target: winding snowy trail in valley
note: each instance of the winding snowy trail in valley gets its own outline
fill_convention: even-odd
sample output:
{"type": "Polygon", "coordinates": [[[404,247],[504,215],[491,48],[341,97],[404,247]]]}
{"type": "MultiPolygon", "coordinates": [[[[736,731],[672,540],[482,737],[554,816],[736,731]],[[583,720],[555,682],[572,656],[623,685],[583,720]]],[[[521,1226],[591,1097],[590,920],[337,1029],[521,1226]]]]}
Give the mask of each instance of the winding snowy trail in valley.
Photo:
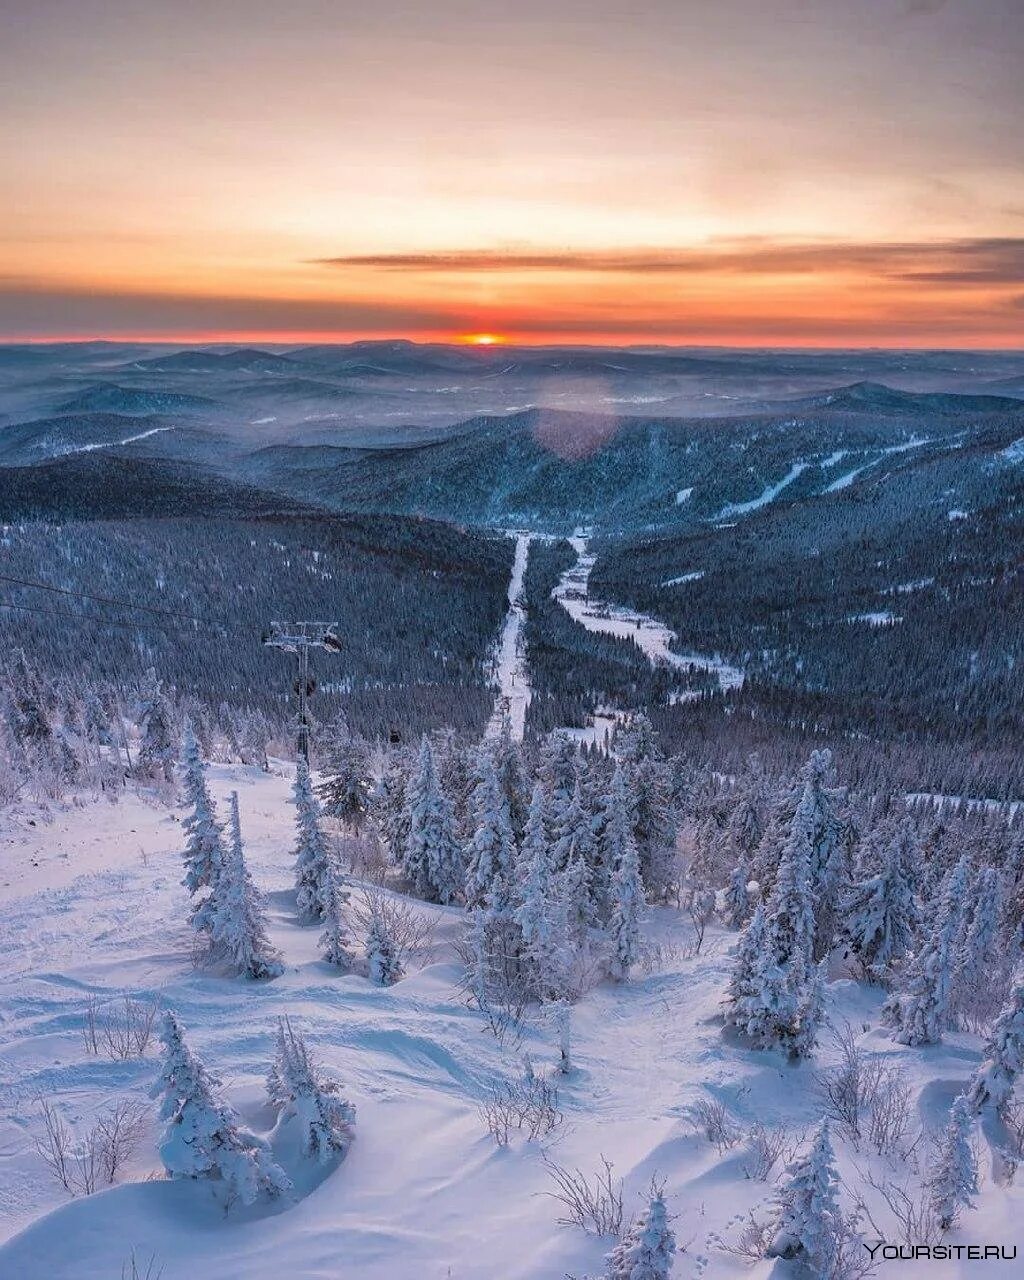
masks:
{"type": "Polygon", "coordinates": [[[528,532],[515,533],[516,548],[508,590],[509,611],[506,616],[495,659],[495,680],[499,691],[494,711],[486,731],[488,737],[496,736],[500,732],[505,716],[509,718],[512,736],[515,741],[523,741],[526,713],[532,695],[525,655],[523,633],[526,615],[523,593],[531,536],[528,532]]]}
{"type": "Polygon", "coordinates": [[[677,639],[677,633],[665,624],[652,617],[621,606],[594,600],[589,593],[589,578],[597,557],[588,551],[588,539],[579,532],[570,541],[577,554],[577,560],[561,577],[552,594],[573,619],[589,631],[606,634],[623,639],[633,639],[648,657],[652,665],[666,665],[678,670],[693,668],[710,672],[717,676],[721,689],[726,690],[741,687],[744,679],[742,670],[725,662],[719,657],[690,652],[678,653],[669,646],[677,639]]]}

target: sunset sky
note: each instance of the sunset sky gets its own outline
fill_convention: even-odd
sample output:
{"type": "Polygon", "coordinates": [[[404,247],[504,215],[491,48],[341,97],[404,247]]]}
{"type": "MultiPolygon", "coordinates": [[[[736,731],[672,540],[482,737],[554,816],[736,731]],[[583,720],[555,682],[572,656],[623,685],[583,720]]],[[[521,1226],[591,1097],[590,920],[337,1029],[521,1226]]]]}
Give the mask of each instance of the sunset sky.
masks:
{"type": "Polygon", "coordinates": [[[0,338],[123,337],[284,341],[362,337],[452,338],[482,332],[516,341],[1021,347],[1024,330],[1024,17],[1021,0],[405,0],[0,0],[0,338]]]}

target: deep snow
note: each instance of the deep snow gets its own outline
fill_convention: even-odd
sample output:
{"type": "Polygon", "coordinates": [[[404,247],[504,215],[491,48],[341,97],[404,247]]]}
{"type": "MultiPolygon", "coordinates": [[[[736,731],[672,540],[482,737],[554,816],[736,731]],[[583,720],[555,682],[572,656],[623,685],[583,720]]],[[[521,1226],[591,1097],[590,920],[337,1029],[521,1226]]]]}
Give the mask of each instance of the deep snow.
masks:
{"type": "MultiPolygon", "coordinates": [[[[317,928],[297,924],[292,893],[290,775],[282,765],[270,776],[239,766],[213,766],[210,777],[218,804],[237,787],[252,872],[268,895],[273,939],[288,963],[281,979],[259,985],[202,973],[191,966],[180,858],[180,815],[137,797],[61,810],[47,822],[39,812],[5,818],[1,847],[3,894],[0,1201],[6,1244],[0,1247],[2,1280],[115,1280],[130,1250],[160,1259],[165,1280],[337,1280],[558,1280],[566,1274],[596,1276],[610,1243],[558,1225],[539,1143],[495,1149],[476,1110],[491,1081],[520,1071],[518,1051],[502,1051],[460,994],[451,943],[461,912],[439,909],[434,961],[386,991],[357,976],[339,976],[317,959],[317,928]],[[156,1073],[156,1058],[120,1063],[85,1056],[80,1030],[85,999],[127,991],[155,995],[181,1016],[194,1043],[249,1126],[265,1133],[272,1123],[262,1092],[276,1015],[287,1012],[358,1107],[356,1142],[341,1164],[320,1181],[290,1165],[299,1190],[290,1204],[222,1214],[204,1184],[145,1180],[157,1167],[154,1123],[130,1173],[137,1181],[72,1202],[47,1176],[33,1150],[37,1097],[45,1096],[78,1121],[117,1094],[144,1099],[156,1073]]],[[[681,1246],[673,1277],[788,1276],[787,1264],[745,1265],[708,1243],[709,1233],[730,1234],[729,1220],[769,1198],[771,1187],[745,1178],[743,1144],[721,1153],[691,1131],[686,1109],[701,1096],[722,1100],[741,1126],[757,1121],[805,1130],[817,1116],[812,1072],[831,1057],[826,1043],[814,1063],[796,1067],[728,1040],[717,1019],[734,935],[711,929],[702,956],[686,956],[690,928],[673,909],[652,911],[647,934],[663,946],[660,960],[625,986],[600,985],[573,1012],[575,1073],[559,1086],[565,1121],[549,1148],[555,1161],[592,1171],[603,1152],[625,1178],[630,1206],[653,1174],[663,1177],[681,1246]]],[[[935,1125],[980,1056],[976,1038],[951,1034],[945,1047],[926,1051],[898,1048],[877,1025],[879,994],[842,980],[829,987],[830,1015],[876,1026],[861,1037],[865,1048],[902,1064],[913,1079],[915,1109],[935,1125]]],[[[985,1183],[980,1208],[951,1239],[966,1242],[1024,1242],[1020,1224],[1024,1193],[985,1183]]],[[[524,1039],[537,1070],[550,1070],[556,1055],[553,1031],[538,1019],[524,1039]]],[[[929,1277],[1011,1276],[1014,1264],[930,1264],[929,1277]]],[[[855,1178],[854,1160],[845,1152],[843,1175],[855,1178]]]]}

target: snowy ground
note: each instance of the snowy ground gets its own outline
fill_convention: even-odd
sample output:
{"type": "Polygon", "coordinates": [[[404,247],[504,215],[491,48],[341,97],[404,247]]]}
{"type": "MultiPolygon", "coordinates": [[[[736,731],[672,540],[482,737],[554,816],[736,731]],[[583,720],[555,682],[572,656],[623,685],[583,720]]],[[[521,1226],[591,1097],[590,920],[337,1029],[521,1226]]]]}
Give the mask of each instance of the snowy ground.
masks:
{"type": "MultiPolygon", "coordinates": [[[[545,1280],[598,1275],[609,1243],[559,1225],[540,1145],[520,1142],[499,1150],[486,1134],[476,1107],[493,1080],[519,1072],[518,1052],[529,1050],[539,1071],[554,1059],[551,1030],[538,1022],[518,1051],[502,1051],[461,997],[451,943],[460,913],[439,911],[435,961],[387,991],[329,969],[317,959],[317,930],[296,923],[291,890],[289,776],[215,765],[211,781],[218,800],[237,787],[252,870],[269,897],[273,937],[288,962],[282,978],[262,985],[204,974],[191,967],[180,872],[180,815],[131,796],[118,806],[96,803],[54,814],[5,815],[0,840],[3,944],[0,948],[0,1215],[6,1244],[0,1246],[2,1280],[115,1280],[130,1249],[163,1262],[165,1280],[338,1280],[545,1280]],[[125,1185],[73,1202],[49,1179],[33,1149],[38,1098],[46,1097],[80,1123],[116,1095],[145,1099],[156,1071],[155,1057],[124,1063],[86,1056],[80,1030],[86,998],[150,993],[176,1010],[248,1125],[263,1132],[271,1126],[262,1094],[275,1016],[287,1011],[358,1106],[357,1139],[344,1161],[323,1181],[295,1179],[301,1192],[286,1206],[222,1215],[203,1184],[144,1180],[157,1169],[154,1120],[125,1185]]],[[[686,1109],[701,1096],[722,1101],[742,1128],[756,1120],[802,1132],[818,1115],[812,1071],[830,1058],[827,1045],[814,1065],[792,1067],[775,1055],[746,1050],[725,1037],[717,1018],[733,936],[710,932],[703,955],[688,958],[689,928],[674,911],[662,910],[648,924],[662,954],[627,986],[602,985],[574,1013],[576,1071],[559,1089],[565,1121],[548,1150],[558,1163],[594,1171],[602,1153],[613,1161],[632,1205],[653,1174],[664,1177],[681,1245],[673,1277],[767,1277],[774,1264],[746,1264],[708,1243],[710,1232],[730,1233],[729,1220],[768,1199],[771,1187],[745,1177],[743,1143],[722,1152],[692,1132],[686,1109]]],[[[930,1051],[900,1049],[876,1028],[861,1036],[865,1047],[904,1065],[914,1084],[914,1111],[935,1124],[969,1076],[979,1055],[975,1038],[961,1035],[930,1051]]],[[[1024,1193],[988,1183],[955,1241],[1024,1244],[1024,1193]]],[[[829,988],[829,1013],[858,1027],[877,1022],[878,995],[842,980],[829,988]]],[[[1015,1276],[1014,1264],[926,1264],[929,1277],[1015,1276]]],[[[844,1149],[843,1170],[850,1181],[867,1158],[844,1149]]],[[[878,1274],[903,1274],[893,1262],[878,1274]]]]}
{"type": "MultiPolygon", "coordinates": [[[[589,550],[586,537],[579,534],[569,540],[577,552],[577,561],[564,572],[552,594],[573,619],[588,630],[635,641],[653,665],[665,665],[682,670],[693,668],[713,673],[724,690],[742,686],[744,678],[742,670],[723,661],[720,657],[692,652],[680,653],[670,647],[677,639],[676,632],[657,619],[621,606],[594,600],[589,596],[589,580],[596,558],[589,550]]],[[[691,580],[700,575],[700,571],[692,571],[675,582],[691,580]]]]}
{"type": "Polygon", "coordinates": [[[498,689],[495,710],[487,729],[487,735],[493,737],[500,732],[505,716],[509,719],[513,740],[522,741],[525,730],[525,719],[531,696],[531,689],[525,655],[524,627],[526,614],[523,598],[523,592],[531,535],[527,533],[517,533],[515,554],[507,595],[509,607],[498,644],[495,661],[495,679],[498,689]]]}

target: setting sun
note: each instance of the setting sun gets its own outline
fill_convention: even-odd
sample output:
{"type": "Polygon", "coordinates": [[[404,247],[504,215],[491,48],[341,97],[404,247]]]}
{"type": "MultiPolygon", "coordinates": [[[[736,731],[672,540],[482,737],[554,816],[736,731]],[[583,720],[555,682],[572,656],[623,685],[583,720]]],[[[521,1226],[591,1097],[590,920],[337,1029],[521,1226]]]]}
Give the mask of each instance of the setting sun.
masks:
{"type": "Polygon", "coordinates": [[[486,346],[504,344],[507,340],[504,336],[488,333],[481,333],[477,334],[469,334],[461,336],[459,340],[463,344],[486,346]]]}

